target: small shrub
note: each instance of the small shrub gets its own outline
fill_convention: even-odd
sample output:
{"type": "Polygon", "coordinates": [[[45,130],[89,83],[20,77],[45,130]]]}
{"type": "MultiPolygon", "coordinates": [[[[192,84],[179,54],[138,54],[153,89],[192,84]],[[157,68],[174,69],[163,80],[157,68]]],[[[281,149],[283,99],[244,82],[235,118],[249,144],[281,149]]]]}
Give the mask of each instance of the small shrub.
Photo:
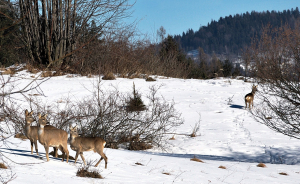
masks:
{"type": "Polygon", "coordinates": [[[13,137],[18,138],[24,140],[29,139],[22,133],[18,133],[13,137]]]}
{"type": "Polygon", "coordinates": [[[222,166],[220,166],[217,168],[224,169],[228,169],[226,167],[221,165],[222,166]]]}
{"type": "Polygon", "coordinates": [[[260,163],[256,166],[259,167],[265,168],[267,166],[263,163],[260,163]]]}
{"type": "Polygon", "coordinates": [[[287,177],[288,174],[284,172],[281,172],[278,174],[282,175],[286,175],[287,177]]]}
{"type": "Polygon", "coordinates": [[[3,169],[7,169],[7,167],[4,163],[0,163],[0,168],[3,169]]]}
{"type": "Polygon", "coordinates": [[[110,72],[106,74],[102,77],[102,80],[115,80],[116,78],[112,72],[110,72]]]}
{"type": "Polygon", "coordinates": [[[80,177],[84,177],[97,178],[103,179],[103,178],[99,172],[97,171],[88,171],[89,167],[88,165],[80,168],[79,168],[76,174],[76,176],[80,177]]]}
{"type": "Polygon", "coordinates": [[[133,84],[133,97],[131,97],[127,103],[128,103],[127,108],[128,111],[144,111],[146,108],[142,100],[140,95],[136,91],[134,83],[133,84]]]}
{"type": "Polygon", "coordinates": [[[152,82],[150,81],[155,81],[157,80],[151,77],[147,77],[146,80],[147,81],[152,82]]]}
{"type": "Polygon", "coordinates": [[[199,159],[194,156],[194,158],[189,159],[192,161],[204,163],[201,159],[199,159]]]}

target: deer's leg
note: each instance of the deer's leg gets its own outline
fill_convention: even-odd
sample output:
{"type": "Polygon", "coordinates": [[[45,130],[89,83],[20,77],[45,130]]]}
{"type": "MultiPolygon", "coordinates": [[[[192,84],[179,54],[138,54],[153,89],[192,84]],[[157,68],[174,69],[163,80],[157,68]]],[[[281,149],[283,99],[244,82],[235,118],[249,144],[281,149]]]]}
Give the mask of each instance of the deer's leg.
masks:
{"type": "Polygon", "coordinates": [[[55,158],[58,158],[58,148],[57,147],[53,147],[54,154],[55,158]]]}
{"type": "Polygon", "coordinates": [[[34,141],[35,148],[37,155],[39,155],[38,152],[37,140],[34,141]]]}
{"type": "Polygon", "coordinates": [[[61,145],[57,148],[62,152],[62,163],[64,161],[65,153],[63,147],[61,145]]]}
{"type": "Polygon", "coordinates": [[[100,159],[95,166],[96,168],[102,160],[103,158],[105,161],[105,169],[107,169],[107,158],[103,151],[104,150],[100,151],[97,153],[101,155],[101,158],[100,159]]]}
{"type": "Polygon", "coordinates": [[[75,162],[73,163],[76,163],[79,153],[79,151],[76,151],[75,162]]]}
{"type": "Polygon", "coordinates": [[[33,141],[30,141],[31,145],[31,154],[33,154],[33,141]]]}
{"type": "Polygon", "coordinates": [[[47,161],[49,161],[49,152],[48,154],[49,150],[49,146],[47,145],[44,146],[45,148],[47,161]]]}
{"type": "Polygon", "coordinates": [[[68,164],[69,156],[69,152],[67,147],[67,143],[66,143],[62,146],[63,152],[64,150],[63,157],[64,159],[65,155],[66,153],[66,161],[68,164]]]}
{"type": "Polygon", "coordinates": [[[86,164],[86,163],[85,159],[83,155],[83,152],[80,152],[80,155],[84,163],[85,166],[86,164]]]}

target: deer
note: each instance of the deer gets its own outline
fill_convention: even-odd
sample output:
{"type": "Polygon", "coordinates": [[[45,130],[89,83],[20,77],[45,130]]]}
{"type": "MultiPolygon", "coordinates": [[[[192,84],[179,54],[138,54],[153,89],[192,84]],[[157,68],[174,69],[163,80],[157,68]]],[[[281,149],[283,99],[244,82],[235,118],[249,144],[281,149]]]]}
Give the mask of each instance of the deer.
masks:
{"type": "Polygon", "coordinates": [[[39,112],[38,117],[39,117],[38,122],[39,126],[38,133],[38,138],[39,142],[45,147],[47,161],[49,161],[49,147],[58,147],[58,148],[62,153],[62,162],[64,161],[65,155],[66,153],[67,157],[66,161],[68,164],[69,154],[68,148],[67,146],[68,134],[66,131],[59,129],[45,129],[45,127],[47,123],[47,114],[43,115],[42,116],[39,112]]]}
{"type": "Polygon", "coordinates": [[[246,95],[245,96],[245,105],[246,107],[244,108],[247,108],[247,104],[248,104],[248,108],[251,109],[251,105],[253,109],[253,102],[255,93],[257,90],[257,84],[256,86],[253,84],[251,93],[249,93],[246,95]]]}
{"type": "MultiPolygon", "coordinates": [[[[24,129],[26,137],[30,140],[31,146],[31,154],[33,154],[33,145],[35,146],[36,154],[39,155],[38,150],[37,142],[38,138],[38,126],[31,126],[31,123],[35,121],[35,120],[32,115],[33,113],[33,111],[30,112],[29,113],[27,109],[25,111],[25,131],[24,129]]],[[[48,129],[57,129],[56,127],[49,125],[47,125],[43,128],[48,129]]],[[[56,159],[57,157],[57,147],[54,147],[54,152],[56,159]]]]}
{"type": "Polygon", "coordinates": [[[98,161],[95,166],[96,168],[103,159],[105,160],[105,169],[107,169],[107,158],[103,151],[106,144],[106,141],[99,137],[80,137],[77,131],[77,125],[74,127],[73,128],[70,124],[69,126],[70,130],[70,146],[72,150],[76,151],[75,162],[76,163],[79,153],[84,163],[85,166],[86,164],[86,162],[84,157],[83,154],[84,151],[89,151],[93,150],[93,151],[98,153],[101,157],[99,161],[98,161]]]}

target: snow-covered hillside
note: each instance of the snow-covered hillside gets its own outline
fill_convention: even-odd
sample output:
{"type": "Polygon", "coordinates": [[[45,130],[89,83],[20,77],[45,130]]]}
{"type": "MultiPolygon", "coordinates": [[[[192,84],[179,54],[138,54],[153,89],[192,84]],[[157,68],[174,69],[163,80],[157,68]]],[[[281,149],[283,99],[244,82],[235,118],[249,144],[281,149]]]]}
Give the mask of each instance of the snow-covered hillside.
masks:
{"type": "MultiPolygon", "coordinates": [[[[244,109],[244,96],[251,91],[251,83],[246,83],[241,80],[231,79],[214,79],[210,80],[180,79],[157,77],[155,82],[147,82],[143,79],[128,79],[118,78],[112,81],[102,81],[102,90],[108,90],[113,86],[124,92],[131,93],[133,81],[137,89],[142,95],[148,93],[151,85],[163,85],[159,91],[164,98],[170,101],[175,100],[175,108],[182,113],[185,123],[176,129],[175,140],[169,140],[169,145],[163,150],[155,148],[145,151],[134,151],[111,149],[105,148],[105,153],[108,158],[108,169],[104,169],[104,161],[95,169],[99,170],[104,179],[93,179],[76,177],[76,172],[81,165],[81,158],[77,164],[72,161],[67,163],[50,156],[50,161],[46,163],[45,151],[42,145],[38,144],[40,156],[30,154],[30,144],[28,140],[24,141],[12,137],[8,139],[7,145],[1,145],[0,151],[4,156],[0,155],[8,164],[16,177],[10,184],[31,183],[118,183],[214,183],[244,183],[265,183],[299,183],[300,171],[300,158],[299,153],[300,141],[272,131],[264,125],[258,123],[253,119],[248,111],[244,109]],[[192,137],[180,134],[191,134],[194,125],[200,121],[200,130],[197,137],[192,137]],[[201,159],[205,163],[190,161],[195,157],[201,159]],[[261,162],[265,163],[267,167],[263,168],[256,166],[261,162]],[[217,168],[224,165],[226,169],[217,168]],[[279,175],[283,172],[289,175],[279,175]]],[[[64,99],[66,97],[76,100],[90,94],[97,79],[77,76],[61,76],[51,78],[40,86],[45,96],[38,97],[45,102],[49,103],[64,99]]],[[[28,73],[23,71],[17,74],[22,80],[18,82],[20,87],[25,85],[31,80],[28,73]]],[[[93,161],[100,158],[98,154],[91,152],[83,152],[87,161],[93,161]]],[[[0,169],[1,176],[5,177],[11,171],[0,169]]],[[[69,148],[70,155],[74,157],[76,153],[69,148]]],[[[171,138],[174,134],[166,134],[171,138]]]]}

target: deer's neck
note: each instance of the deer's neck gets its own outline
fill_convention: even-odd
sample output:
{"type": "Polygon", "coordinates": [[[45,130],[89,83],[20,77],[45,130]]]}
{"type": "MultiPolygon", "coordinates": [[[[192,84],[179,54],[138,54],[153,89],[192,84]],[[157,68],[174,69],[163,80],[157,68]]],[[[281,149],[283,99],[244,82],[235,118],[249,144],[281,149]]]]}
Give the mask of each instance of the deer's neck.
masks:
{"type": "Polygon", "coordinates": [[[40,125],[38,129],[38,135],[40,136],[44,134],[44,125],[40,125]]]}
{"type": "Polygon", "coordinates": [[[26,121],[25,130],[26,135],[27,135],[31,132],[31,128],[30,123],[27,123],[26,121]]]}
{"type": "Polygon", "coordinates": [[[72,134],[70,136],[70,142],[73,143],[74,143],[77,136],[76,136],[72,134]]]}

